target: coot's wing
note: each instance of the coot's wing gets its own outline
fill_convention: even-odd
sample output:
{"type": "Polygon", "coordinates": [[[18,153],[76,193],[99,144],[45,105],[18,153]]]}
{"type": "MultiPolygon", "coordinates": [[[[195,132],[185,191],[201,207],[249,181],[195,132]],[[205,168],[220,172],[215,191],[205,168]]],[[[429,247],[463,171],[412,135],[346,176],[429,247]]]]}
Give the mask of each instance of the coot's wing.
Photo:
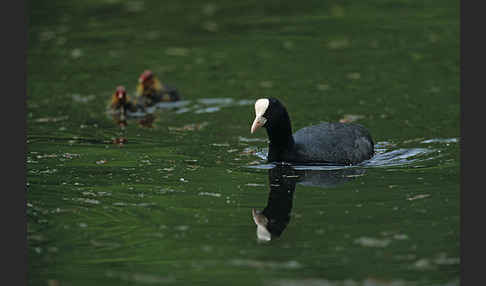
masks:
{"type": "Polygon", "coordinates": [[[344,123],[323,123],[307,127],[298,130],[293,136],[296,144],[296,156],[299,160],[315,162],[328,162],[344,164],[354,164],[370,158],[373,154],[373,142],[369,133],[366,128],[358,124],[344,123]]]}

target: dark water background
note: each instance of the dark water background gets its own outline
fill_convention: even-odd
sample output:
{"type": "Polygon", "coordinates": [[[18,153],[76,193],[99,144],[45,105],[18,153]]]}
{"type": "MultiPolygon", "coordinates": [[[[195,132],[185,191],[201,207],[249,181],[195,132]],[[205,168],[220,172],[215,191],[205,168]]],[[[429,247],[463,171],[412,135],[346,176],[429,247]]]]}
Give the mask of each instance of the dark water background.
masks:
{"type": "Polygon", "coordinates": [[[460,130],[459,125],[459,3],[455,1],[376,1],[144,1],[31,1],[28,6],[27,93],[27,155],[28,285],[453,285],[459,285],[460,272],[459,217],[460,130]],[[272,165],[265,164],[266,135],[263,130],[250,135],[254,100],[270,96],[279,97],[288,107],[294,130],[323,121],[337,121],[350,115],[359,115],[357,122],[369,128],[377,144],[377,156],[356,167],[318,166],[294,166],[291,176],[280,176],[281,180],[295,180],[290,218],[280,237],[263,243],[258,240],[251,209],[263,210],[268,204],[272,165]],[[185,101],[153,110],[153,128],[142,127],[137,119],[129,120],[126,130],[120,130],[105,109],[117,85],[125,85],[133,98],[138,76],[145,69],[152,69],[163,82],[178,87],[185,101]],[[120,136],[128,140],[122,145],[112,143],[120,136]]]}

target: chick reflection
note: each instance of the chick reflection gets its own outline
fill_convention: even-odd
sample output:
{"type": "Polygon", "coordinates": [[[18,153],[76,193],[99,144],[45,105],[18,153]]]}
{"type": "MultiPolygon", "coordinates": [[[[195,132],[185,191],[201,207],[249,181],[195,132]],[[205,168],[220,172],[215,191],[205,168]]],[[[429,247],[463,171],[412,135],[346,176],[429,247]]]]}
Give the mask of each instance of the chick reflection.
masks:
{"type": "Polygon", "coordinates": [[[291,165],[283,164],[277,164],[275,167],[269,170],[269,174],[270,190],[267,205],[262,211],[252,210],[253,219],[257,227],[257,238],[261,241],[269,241],[280,236],[287,226],[290,221],[294,193],[297,183],[306,186],[314,186],[326,188],[333,187],[364,174],[364,169],[358,169],[354,168],[350,169],[326,170],[296,170],[291,165]]]}

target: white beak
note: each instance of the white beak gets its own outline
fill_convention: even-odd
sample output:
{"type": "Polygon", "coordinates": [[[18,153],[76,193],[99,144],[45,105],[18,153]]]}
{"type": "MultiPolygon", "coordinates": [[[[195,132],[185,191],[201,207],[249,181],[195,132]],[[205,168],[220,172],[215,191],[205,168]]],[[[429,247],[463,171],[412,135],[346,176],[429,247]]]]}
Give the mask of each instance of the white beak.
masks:
{"type": "Polygon", "coordinates": [[[256,116],[256,117],[251,127],[251,133],[254,133],[256,129],[257,129],[261,127],[266,123],[267,119],[265,117],[261,116],[256,116]]]}
{"type": "Polygon", "coordinates": [[[271,239],[271,233],[267,230],[266,225],[268,224],[268,220],[263,214],[259,213],[254,209],[252,209],[252,213],[253,219],[255,223],[257,226],[257,232],[256,230],[257,238],[261,241],[270,241],[271,239]]]}

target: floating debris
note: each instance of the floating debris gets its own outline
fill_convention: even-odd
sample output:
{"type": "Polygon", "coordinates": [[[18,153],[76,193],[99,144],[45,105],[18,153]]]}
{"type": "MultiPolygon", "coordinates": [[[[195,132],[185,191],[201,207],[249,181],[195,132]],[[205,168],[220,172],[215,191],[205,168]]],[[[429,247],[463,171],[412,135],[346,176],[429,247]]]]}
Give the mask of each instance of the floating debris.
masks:
{"type": "Polygon", "coordinates": [[[347,114],[343,116],[344,117],[340,119],[339,122],[344,123],[349,123],[365,118],[365,116],[363,115],[351,114],[347,114]]]}
{"type": "Polygon", "coordinates": [[[344,39],[338,39],[332,40],[327,44],[328,48],[332,50],[343,49],[349,47],[350,43],[348,39],[346,38],[342,38],[344,39]]]}
{"type": "Polygon", "coordinates": [[[66,198],[66,200],[69,200],[81,202],[91,204],[100,204],[100,201],[94,199],[84,198],[72,198],[70,199],[66,198]]]}
{"type": "Polygon", "coordinates": [[[408,239],[408,235],[404,234],[395,234],[393,237],[394,239],[399,240],[404,240],[408,239]]]}
{"type": "Polygon", "coordinates": [[[83,96],[79,94],[72,94],[71,97],[75,102],[86,103],[95,99],[95,95],[91,94],[86,96],[83,96]]]}
{"type": "Polygon", "coordinates": [[[127,206],[144,207],[153,206],[156,204],[154,203],[130,203],[120,202],[116,202],[112,204],[115,206],[127,206]]]}
{"type": "Polygon", "coordinates": [[[273,82],[271,81],[264,81],[260,82],[260,87],[265,88],[272,88],[273,86],[273,82]]]}
{"type": "Polygon", "coordinates": [[[61,155],[63,156],[62,157],[66,159],[72,159],[76,157],[80,157],[80,154],[69,153],[65,153],[61,155]]]}
{"type": "Polygon", "coordinates": [[[201,192],[197,195],[210,196],[217,197],[221,197],[221,194],[219,193],[201,192]]]}
{"type": "Polygon", "coordinates": [[[185,125],[181,127],[169,127],[167,128],[171,131],[198,131],[202,129],[208,125],[210,123],[206,122],[201,122],[203,123],[193,123],[185,125]]]}
{"type": "Polygon", "coordinates": [[[318,84],[317,87],[318,90],[323,91],[324,91],[329,89],[329,85],[327,84],[318,84]]]}
{"type": "Polygon", "coordinates": [[[174,171],[175,168],[171,167],[169,168],[164,168],[160,170],[162,170],[168,172],[174,171]]]}
{"type": "Polygon", "coordinates": [[[189,228],[189,226],[185,225],[179,225],[181,226],[176,226],[175,229],[179,231],[187,231],[189,228]]]}
{"type": "Polygon", "coordinates": [[[186,170],[193,171],[194,171],[200,168],[202,166],[194,165],[190,165],[186,167],[186,170]]]}
{"type": "Polygon", "coordinates": [[[127,204],[128,203],[120,202],[116,202],[112,204],[115,206],[126,206],[127,204]]]}
{"type": "Polygon", "coordinates": [[[168,188],[165,188],[155,191],[160,194],[166,194],[180,192],[186,192],[183,190],[176,190],[168,188]]]}
{"type": "Polygon", "coordinates": [[[380,239],[369,237],[360,237],[353,242],[362,246],[369,247],[384,247],[388,246],[391,241],[388,239],[380,239]]]}
{"type": "Polygon", "coordinates": [[[75,49],[73,49],[70,54],[73,59],[77,59],[81,57],[82,55],[83,57],[83,51],[81,49],[77,48],[75,49]]]}
{"type": "Polygon", "coordinates": [[[170,56],[188,56],[190,50],[186,48],[176,47],[171,47],[166,49],[165,53],[170,56]]]}
{"type": "Polygon", "coordinates": [[[231,146],[227,143],[213,143],[210,145],[214,146],[219,147],[227,147],[231,146]]]}
{"type": "Polygon", "coordinates": [[[361,74],[357,72],[351,72],[353,73],[348,73],[347,76],[347,78],[354,80],[360,79],[361,78],[361,74]]]}
{"type": "Polygon", "coordinates": [[[39,174],[52,174],[57,172],[57,169],[45,169],[47,170],[39,171],[39,174]]]}
{"type": "Polygon", "coordinates": [[[247,183],[246,186],[255,187],[261,187],[266,185],[263,184],[251,183],[247,183]]]}
{"type": "Polygon", "coordinates": [[[352,178],[364,176],[366,174],[352,174],[348,175],[345,175],[345,177],[352,178]]]}
{"type": "Polygon", "coordinates": [[[203,29],[210,32],[217,32],[219,30],[219,26],[216,22],[212,21],[207,21],[202,24],[203,29]]]}
{"type": "Polygon", "coordinates": [[[431,264],[430,260],[424,258],[416,261],[413,265],[414,268],[421,270],[427,270],[433,268],[432,264],[431,264]]]}
{"type": "Polygon", "coordinates": [[[66,116],[54,117],[49,117],[39,118],[34,121],[36,122],[46,123],[49,122],[56,122],[65,120],[69,119],[68,118],[67,114],[66,116]]]}
{"type": "Polygon", "coordinates": [[[441,253],[434,261],[435,264],[444,265],[451,265],[460,264],[460,258],[456,257],[446,257],[448,256],[444,253],[441,253]]]}
{"type": "Polygon", "coordinates": [[[55,158],[59,156],[56,154],[46,154],[44,155],[37,155],[36,157],[37,159],[50,158],[55,158]]]}
{"type": "Polygon", "coordinates": [[[96,194],[92,192],[84,191],[86,192],[82,192],[83,195],[90,196],[96,196],[96,194]]]}
{"type": "Polygon", "coordinates": [[[86,199],[82,200],[83,202],[91,204],[99,204],[100,202],[100,201],[92,199],[86,199]]]}
{"type": "Polygon", "coordinates": [[[297,261],[293,260],[285,262],[263,261],[254,260],[248,259],[234,259],[230,261],[230,265],[231,264],[235,266],[241,266],[257,268],[286,269],[298,269],[303,267],[303,265],[297,261]]]}
{"type": "Polygon", "coordinates": [[[414,200],[426,198],[432,195],[428,194],[420,194],[412,197],[410,197],[406,199],[410,201],[414,200]]]}

